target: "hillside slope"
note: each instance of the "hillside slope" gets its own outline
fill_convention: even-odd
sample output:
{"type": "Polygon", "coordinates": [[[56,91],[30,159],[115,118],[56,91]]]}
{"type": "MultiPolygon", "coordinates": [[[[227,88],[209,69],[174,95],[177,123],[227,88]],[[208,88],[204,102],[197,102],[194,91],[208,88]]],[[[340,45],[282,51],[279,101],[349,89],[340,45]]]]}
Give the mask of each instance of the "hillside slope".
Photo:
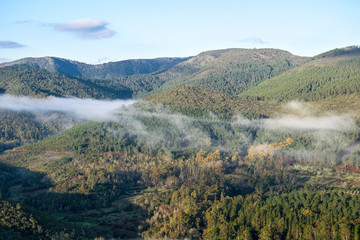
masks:
{"type": "Polygon", "coordinates": [[[174,87],[178,87],[184,85],[192,86],[224,93],[232,95],[236,95],[247,89],[252,87],[273,76],[276,76],[286,71],[307,61],[308,58],[295,56],[283,50],[269,49],[227,49],[223,50],[217,50],[200,53],[200,54],[185,61],[180,62],[167,70],[148,74],[138,74],[111,79],[99,80],[94,80],[98,84],[116,89],[119,84],[124,85],[131,89],[135,96],[143,97],[147,95],[151,92],[164,92],[174,87]]]}
{"type": "Polygon", "coordinates": [[[286,51],[274,49],[224,49],[204,52],[194,57],[182,58],[169,58],[147,59],[129,60],[117,62],[113,62],[97,65],[92,65],[53,57],[35,58],[25,58],[13,62],[0,64],[0,67],[12,66],[21,64],[33,66],[42,69],[67,75],[71,77],[78,76],[85,78],[92,79],[95,84],[111,88],[117,91],[122,90],[122,86],[125,86],[133,92],[133,96],[143,95],[155,90],[165,91],[173,87],[185,84],[218,91],[230,94],[235,95],[254,86],[271,77],[276,76],[288,70],[305,62],[309,58],[295,56],[286,51]]]}
{"type": "Polygon", "coordinates": [[[159,79],[168,79],[162,89],[168,89],[174,86],[186,84],[199,87],[223,92],[234,95],[238,94],[247,89],[258,84],[271,77],[276,76],[294,67],[303,63],[309,59],[293,55],[286,51],[275,49],[226,49],[224,50],[219,50],[204,52],[186,61],[180,63],[169,69],[169,70],[158,75],[159,79]]]}
{"type": "Polygon", "coordinates": [[[253,118],[254,117],[267,117],[279,110],[277,102],[275,101],[259,101],[231,95],[217,91],[185,85],[179,87],[175,87],[167,91],[148,96],[145,100],[155,103],[159,103],[169,105],[178,110],[184,113],[199,113],[199,114],[205,110],[209,110],[215,112],[227,115],[241,114],[247,117],[253,118]]]}
{"type": "Polygon", "coordinates": [[[319,56],[308,62],[278,76],[267,80],[257,86],[250,89],[242,94],[242,96],[263,97],[267,98],[292,100],[292,99],[315,100],[335,95],[341,94],[356,93],[360,91],[360,52],[357,47],[347,51],[335,50],[319,56]]]}
{"type": "Polygon", "coordinates": [[[90,81],[79,78],[74,78],[56,73],[51,73],[45,70],[23,65],[13,66],[0,68],[0,93],[5,93],[15,95],[22,95],[42,97],[50,96],[55,96],[59,97],[64,96],[73,96],[81,98],[129,98],[131,95],[131,91],[124,86],[118,85],[118,89],[116,90],[102,86],[97,85],[90,81]]]}

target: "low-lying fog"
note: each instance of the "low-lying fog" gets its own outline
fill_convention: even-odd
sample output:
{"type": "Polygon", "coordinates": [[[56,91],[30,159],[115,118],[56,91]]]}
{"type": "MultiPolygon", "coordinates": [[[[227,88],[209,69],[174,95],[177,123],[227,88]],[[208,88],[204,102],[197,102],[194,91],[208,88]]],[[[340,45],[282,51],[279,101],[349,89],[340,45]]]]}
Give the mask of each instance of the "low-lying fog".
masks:
{"type": "Polygon", "coordinates": [[[294,133],[295,136],[304,133],[316,140],[313,144],[327,146],[336,144],[341,148],[350,144],[353,140],[347,137],[345,133],[359,131],[355,121],[350,115],[337,115],[326,113],[320,116],[313,116],[306,105],[301,103],[291,102],[283,106],[289,109],[288,113],[274,119],[247,119],[239,115],[234,116],[231,120],[226,121],[209,112],[208,117],[194,118],[173,112],[169,107],[159,104],[146,104],[148,107],[139,107],[132,105],[137,101],[131,100],[103,100],[51,97],[44,99],[37,99],[29,97],[18,97],[5,94],[0,96],[0,109],[29,112],[35,115],[39,121],[52,121],[57,118],[60,112],[63,119],[76,119],[73,121],[63,122],[69,125],[62,129],[68,128],[80,122],[88,120],[103,121],[113,121],[121,123],[122,129],[108,129],[114,133],[124,131],[139,136],[150,146],[176,139],[183,139],[189,144],[200,147],[204,146],[205,139],[211,138],[215,131],[223,140],[213,139],[222,146],[240,146],[241,142],[246,145],[266,142],[266,139],[257,140],[259,136],[252,136],[242,131],[247,128],[268,130],[270,136],[274,132],[294,133]]]}
{"type": "Polygon", "coordinates": [[[107,120],[112,119],[115,113],[119,108],[133,104],[136,101],[132,100],[104,100],[86,99],[82,99],[71,97],[66,98],[50,97],[43,99],[34,98],[23,96],[19,97],[6,94],[0,96],[0,109],[5,109],[15,111],[24,111],[34,113],[59,112],[69,114],[79,119],[84,120],[107,120]]]}

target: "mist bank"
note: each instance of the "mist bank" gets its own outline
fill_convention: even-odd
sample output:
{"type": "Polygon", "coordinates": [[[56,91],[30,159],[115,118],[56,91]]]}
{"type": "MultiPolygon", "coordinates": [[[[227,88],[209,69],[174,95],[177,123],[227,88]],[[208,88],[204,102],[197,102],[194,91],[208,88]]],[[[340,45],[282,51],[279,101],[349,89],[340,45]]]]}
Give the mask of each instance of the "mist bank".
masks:
{"type": "Polygon", "coordinates": [[[294,156],[294,148],[298,150],[307,157],[312,156],[315,158],[322,152],[333,155],[345,148],[356,138],[359,128],[351,115],[336,115],[328,113],[322,116],[311,116],[311,114],[298,116],[289,114],[270,119],[248,119],[241,116],[234,116],[229,120],[225,120],[210,111],[201,117],[192,117],[176,112],[169,106],[158,104],[149,104],[145,103],[146,107],[140,103],[133,106],[123,108],[118,112],[116,121],[119,125],[115,127],[109,127],[107,130],[119,138],[125,134],[136,135],[140,143],[152,149],[183,149],[187,148],[220,150],[229,152],[233,152],[237,151],[246,154],[246,150],[251,146],[261,144],[269,144],[286,140],[288,138],[295,138],[294,142],[289,148],[289,150],[283,150],[294,156]]]}
{"type": "MultiPolygon", "coordinates": [[[[295,138],[294,143],[288,148],[294,148],[302,153],[307,152],[306,157],[315,153],[325,152],[334,156],[345,148],[356,139],[359,128],[351,115],[338,115],[327,113],[321,116],[314,116],[301,105],[292,103],[290,107],[294,110],[302,113],[288,114],[269,119],[248,119],[241,116],[234,116],[229,120],[225,120],[210,111],[200,117],[191,117],[174,111],[170,106],[139,101],[136,105],[134,100],[115,100],[111,101],[103,100],[68,98],[59,98],[53,97],[45,99],[36,99],[28,97],[16,97],[9,95],[0,95],[0,109],[5,109],[13,111],[23,111],[33,113],[39,122],[57,123],[65,127],[58,129],[67,129],[82,122],[89,120],[94,120],[103,125],[104,130],[120,141],[127,136],[137,140],[135,145],[142,146],[157,150],[162,149],[172,150],[189,148],[198,149],[217,149],[230,152],[238,151],[245,154],[248,148],[260,144],[270,144],[276,142],[281,142],[289,138],[295,138]]],[[[289,153],[294,154],[294,149],[289,149],[289,153]]]]}
{"type": "Polygon", "coordinates": [[[310,130],[328,130],[347,131],[351,131],[356,129],[356,124],[354,120],[349,116],[343,115],[345,116],[330,115],[318,117],[313,117],[309,116],[303,117],[289,115],[274,119],[265,119],[260,122],[260,126],[264,128],[273,129],[287,129],[310,130]]]}
{"type": "Polygon", "coordinates": [[[325,130],[352,131],[358,129],[354,120],[350,115],[336,115],[328,113],[315,117],[310,114],[309,107],[302,103],[294,102],[289,102],[285,107],[296,111],[296,114],[287,114],[276,118],[264,119],[248,119],[241,116],[234,116],[231,120],[227,121],[222,120],[209,111],[207,117],[197,118],[189,117],[172,111],[168,106],[160,104],[152,104],[146,103],[148,107],[144,108],[131,106],[138,101],[132,100],[107,100],[83,99],[72,97],[63,98],[55,97],[50,97],[43,99],[35,98],[24,96],[16,96],[4,94],[0,96],[0,109],[4,109],[14,111],[23,111],[36,114],[38,113],[42,114],[54,112],[68,114],[79,120],[114,121],[121,121],[125,118],[130,122],[135,119],[128,119],[137,116],[152,117],[160,119],[164,118],[176,125],[182,125],[187,122],[199,121],[206,122],[212,122],[228,124],[234,124],[252,127],[268,129],[290,129],[307,131],[310,130],[325,130]]]}
{"type": "Polygon", "coordinates": [[[131,105],[137,101],[131,100],[105,100],[83,99],[72,97],[63,98],[55,97],[50,97],[43,99],[34,98],[25,96],[20,97],[7,94],[0,95],[0,109],[4,109],[14,111],[21,111],[30,112],[36,114],[44,114],[50,112],[55,112],[68,114],[80,120],[94,120],[101,121],[113,119],[115,113],[122,107],[131,105]]]}

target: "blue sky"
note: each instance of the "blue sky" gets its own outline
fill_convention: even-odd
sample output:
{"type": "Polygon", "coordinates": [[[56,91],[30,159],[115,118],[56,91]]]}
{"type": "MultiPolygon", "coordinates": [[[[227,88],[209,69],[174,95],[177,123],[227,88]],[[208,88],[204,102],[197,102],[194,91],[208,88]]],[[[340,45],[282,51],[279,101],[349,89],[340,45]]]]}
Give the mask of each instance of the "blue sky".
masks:
{"type": "Polygon", "coordinates": [[[325,0],[279,1],[259,0],[237,1],[225,0],[219,1],[157,0],[104,0],[100,1],[66,0],[2,0],[0,4],[0,61],[13,60],[25,57],[55,56],[90,63],[98,63],[138,58],[173,57],[193,56],[203,51],[227,48],[280,48],[302,56],[312,56],[331,49],[353,45],[360,45],[360,0],[325,0]]]}

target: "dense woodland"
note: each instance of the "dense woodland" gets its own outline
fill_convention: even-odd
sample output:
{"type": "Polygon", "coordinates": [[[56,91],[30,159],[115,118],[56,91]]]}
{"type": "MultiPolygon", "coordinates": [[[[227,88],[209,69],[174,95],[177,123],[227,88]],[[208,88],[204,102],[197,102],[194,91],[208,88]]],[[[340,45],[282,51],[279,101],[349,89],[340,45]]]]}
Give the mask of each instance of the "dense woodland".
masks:
{"type": "Polygon", "coordinates": [[[211,51],[202,53],[188,60],[178,64],[166,71],[157,75],[161,79],[166,79],[166,82],[161,86],[160,91],[167,90],[185,84],[210,90],[214,90],[232,95],[236,95],[262,82],[267,79],[285,72],[290,69],[307,61],[306,58],[295,56],[285,51],[273,49],[255,49],[251,50],[245,49],[229,49],[225,50],[211,51]]]}
{"type": "Polygon", "coordinates": [[[314,63],[299,67],[300,69],[294,69],[288,73],[263,82],[256,87],[251,89],[242,95],[270,98],[273,98],[281,100],[298,99],[311,100],[315,100],[335,95],[357,93],[359,92],[359,84],[360,58],[356,56],[355,58],[347,59],[314,60],[314,63]]]}
{"type": "Polygon", "coordinates": [[[7,93],[40,97],[49,95],[103,98],[116,98],[123,88],[130,89],[131,96],[150,95],[143,100],[118,112],[111,121],[83,121],[72,119],[66,113],[39,118],[35,113],[0,110],[0,239],[100,239],[123,238],[196,239],[360,239],[360,108],[358,103],[359,77],[359,65],[358,48],[347,48],[326,53],[311,59],[298,58],[280,50],[228,50],[207,52],[172,65],[166,59],[164,67],[148,74],[134,74],[118,78],[83,80],[26,66],[0,67],[2,88],[7,93]],[[66,82],[78,81],[80,91],[72,93],[66,82]],[[288,102],[294,98],[303,102],[288,102]],[[234,72],[230,62],[236,65],[234,72]],[[170,82],[164,81],[166,75],[170,82]]]}
{"type": "Polygon", "coordinates": [[[58,97],[71,96],[82,98],[126,98],[130,97],[127,88],[123,86],[118,86],[117,92],[110,88],[97,85],[90,81],[85,79],[72,77],[56,73],[51,73],[45,70],[40,69],[24,65],[17,65],[0,68],[0,92],[15,95],[22,95],[40,97],[54,96],[58,97]]]}
{"type": "Polygon", "coordinates": [[[80,77],[90,79],[110,79],[134,75],[151,73],[166,70],[179,63],[190,58],[168,58],[146,59],[139,59],[119,61],[93,65],[56,57],[44,57],[42,58],[25,58],[10,62],[0,64],[0,67],[19,65],[26,65],[49,71],[50,72],[55,72],[72,77],[80,77]]]}
{"type": "MultiPolygon", "coordinates": [[[[21,64],[27,65],[77,78],[78,80],[90,78],[91,82],[84,80],[87,84],[94,83],[97,88],[101,86],[107,90],[116,90],[117,98],[141,97],[154,90],[161,91],[165,91],[175,86],[186,84],[214,90],[236,95],[245,90],[269,78],[280,74],[292,68],[305,62],[307,58],[295,56],[285,51],[274,49],[261,49],[257,50],[241,49],[229,49],[204,52],[196,56],[187,58],[165,58],[138,60],[131,60],[95,65],[89,65],[63,59],[55,58],[27,58],[9,63],[0,64],[0,67],[5,66],[15,66],[21,64]]],[[[94,92],[92,97],[98,97],[94,92]]],[[[90,97],[82,94],[80,97],[90,97]]],[[[24,92],[25,96],[31,94],[24,92]]],[[[68,95],[76,96],[73,93],[68,95]]],[[[112,95],[108,93],[108,98],[112,95]]]]}

